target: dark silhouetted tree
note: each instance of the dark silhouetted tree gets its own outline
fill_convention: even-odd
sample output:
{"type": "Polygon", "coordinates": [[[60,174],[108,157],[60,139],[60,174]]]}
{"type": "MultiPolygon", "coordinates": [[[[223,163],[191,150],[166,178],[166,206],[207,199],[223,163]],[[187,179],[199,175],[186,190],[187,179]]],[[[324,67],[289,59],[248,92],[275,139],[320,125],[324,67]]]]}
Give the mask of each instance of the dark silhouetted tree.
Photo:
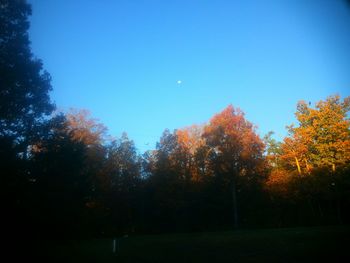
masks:
{"type": "Polygon", "coordinates": [[[205,128],[204,136],[209,147],[211,147],[213,152],[212,159],[215,164],[214,173],[220,173],[224,176],[224,180],[231,185],[232,192],[232,198],[234,225],[237,229],[239,222],[238,211],[237,188],[237,181],[240,176],[251,177],[259,174],[259,167],[263,161],[264,144],[256,133],[253,125],[245,119],[244,113],[230,105],[220,113],[213,117],[205,128]]]}
{"type": "MultiPolygon", "coordinates": [[[[29,181],[30,173],[28,159],[31,145],[41,137],[43,132],[43,124],[54,108],[53,104],[50,102],[49,93],[51,89],[50,76],[43,68],[42,62],[32,54],[28,35],[29,23],[28,18],[31,14],[31,7],[25,0],[0,0],[0,7],[0,147],[1,157],[0,161],[1,171],[1,180],[5,202],[4,219],[9,219],[9,224],[15,225],[16,220],[25,222],[26,214],[25,200],[29,190],[29,181]]],[[[12,230],[24,230],[23,224],[17,224],[12,230]]]]}
{"type": "Polygon", "coordinates": [[[71,134],[67,132],[68,123],[62,114],[53,118],[48,122],[47,127],[49,131],[36,147],[34,147],[31,156],[31,163],[32,167],[30,176],[31,188],[29,200],[33,200],[32,203],[27,204],[28,214],[32,215],[33,223],[37,230],[34,234],[48,235],[55,235],[55,237],[66,236],[74,236],[81,232],[84,224],[84,212],[88,199],[91,194],[91,186],[87,171],[85,168],[88,164],[87,153],[87,147],[84,143],[74,140],[71,134]]]}
{"type": "Polygon", "coordinates": [[[107,217],[112,227],[111,231],[115,234],[129,233],[135,231],[137,219],[136,217],[139,213],[138,200],[140,188],[141,174],[141,159],[137,152],[133,141],[129,139],[126,133],[122,134],[121,138],[114,140],[106,149],[107,154],[100,180],[103,191],[103,202],[108,210],[107,217]]]}
{"type": "Polygon", "coordinates": [[[22,151],[26,147],[30,138],[35,135],[35,128],[41,120],[52,112],[53,107],[49,97],[49,91],[51,90],[50,75],[43,68],[42,62],[33,56],[30,47],[30,43],[28,35],[29,24],[28,17],[31,13],[31,6],[22,0],[1,0],[0,5],[0,23],[1,27],[0,34],[0,136],[8,136],[14,139],[16,144],[25,142],[22,151]]]}

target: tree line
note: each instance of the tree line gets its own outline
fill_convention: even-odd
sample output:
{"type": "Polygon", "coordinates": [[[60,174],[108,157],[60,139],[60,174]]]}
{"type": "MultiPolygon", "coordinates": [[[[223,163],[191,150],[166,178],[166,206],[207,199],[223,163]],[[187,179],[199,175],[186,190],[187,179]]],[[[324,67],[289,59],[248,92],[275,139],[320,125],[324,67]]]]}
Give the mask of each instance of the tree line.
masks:
{"type": "Polygon", "coordinates": [[[137,233],[153,233],[219,230],[253,227],[275,227],[350,223],[350,122],[348,115],[350,108],[350,97],[342,98],[337,95],[332,95],[313,106],[303,101],[298,102],[296,110],[297,125],[288,126],[288,135],[281,142],[274,140],[272,131],[261,139],[254,125],[246,117],[243,111],[231,105],[215,115],[206,124],[190,126],[172,131],[164,130],[155,149],[140,154],[126,133],[116,139],[110,136],[106,127],[84,110],[73,110],[62,113],[55,112],[55,106],[50,100],[49,93],[52,89],[50,75],[44,70],[42,62],[32,54],[28,34],[31,6],[24,1],[0,0],[0,168],[2,187],[2,215],[8,230],[37,237],[53,236],[58,237],[107,236],[137,233]]]}

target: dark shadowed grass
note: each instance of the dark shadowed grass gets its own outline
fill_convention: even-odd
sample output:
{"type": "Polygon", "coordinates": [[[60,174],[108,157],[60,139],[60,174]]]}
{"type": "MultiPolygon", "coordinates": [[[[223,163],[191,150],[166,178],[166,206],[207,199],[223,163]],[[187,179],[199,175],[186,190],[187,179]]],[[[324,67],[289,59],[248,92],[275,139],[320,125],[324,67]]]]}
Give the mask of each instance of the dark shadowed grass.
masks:
{"type": "Polygon", "coordinates": [[[72,241],[50,242],[43,243],[42,247],[49,262],[350,262],[350,226],[337,226],[335,227],[322,227],[254,230],[243,230],[228,232],[221,232],[186,234],[156,235],[139,236],[124,238],[119,242],[119,250],[117,254],[112,254],[112,239],[103,239],[72,241]]]}

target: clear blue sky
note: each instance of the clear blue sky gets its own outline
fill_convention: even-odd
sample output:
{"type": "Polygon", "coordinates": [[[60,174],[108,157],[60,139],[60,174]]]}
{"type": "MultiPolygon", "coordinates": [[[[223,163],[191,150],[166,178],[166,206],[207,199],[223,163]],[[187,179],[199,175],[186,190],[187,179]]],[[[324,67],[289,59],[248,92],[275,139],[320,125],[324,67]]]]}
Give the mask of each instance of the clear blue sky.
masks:
{"type": "Polygon", "coordinates": [[[95,0],[29,0],[33,8],[30,33],[33,52],[44,61],[44,66],[52,76],[53,91],[52,98],[58,107],[64,109],[71,107],[88,109],[108,127],[111,135],[118,136],[125,130],[141,151],[152,148],[165,128],[173,129],[204,122],[231,103],[245,111],[248,119],[258,126],[259,133],[263,135],[270,130],[275,131],[278,139],[286,135],[285,126],[294,122],[294,114],[297,101],[302,99],[314,102],[336,93],[344,97],[350,95],[350,5],[341,0],[241,1],[199,0],[167,1],[95,0]]]}

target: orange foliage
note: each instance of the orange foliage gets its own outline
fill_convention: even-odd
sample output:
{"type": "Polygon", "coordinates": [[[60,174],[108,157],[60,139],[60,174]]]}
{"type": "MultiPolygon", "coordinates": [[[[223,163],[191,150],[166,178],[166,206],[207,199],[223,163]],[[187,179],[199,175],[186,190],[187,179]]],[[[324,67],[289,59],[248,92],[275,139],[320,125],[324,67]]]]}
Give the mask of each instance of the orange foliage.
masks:
{"type": "Polygon", "coordinates": [[[102,124],[98,122],[98,120],[90,117],[90,112],[87,110],[79,110],[71,109],[66,115],[68,122],[68,132],[70,132],[74,140],[82,142],[86,145],[96,145],[102,143],[106,136],[107,128],[102,124]]]}
{"type": "Polygon", "coordinates": [[[284,196],[288,194],[289,190],[288,189],[288,185],[290,181],[290,179],[289,172],[283,169],[273,169],[269,175],[269,176],[266,182],[265,181],[265,186],[266,188],[269,192],[284,196]]]}
{"type": "Polygon", "coordinates": [[[299,170],[299,174],[309,174],[314,167],[327,167],[335,171],[337,166],[349,163],[350,159],[350,122],[347,117],[347,113],[350,109],[350,96],[341,101],[339,96],[330,96],[324,101],[317,102],[315,109],[310,107],[304,101],[300,101],[297,106],[296,116],[299,123],[298,127],[289,126],[290,136],[284,139],[282,146],[283,153],[281,157],[289,167],[293,166],[299,170]]]}
{"type": "Polygon", "coordinates": [[[205,143],[204,139],[202,138],[202,134],[203,130],[202,126],[192,125],[192,126],[177,130],[176,132],[177,140],[179,147],[180,153],[185,159],[186,164],[185,173],[189,173],[191,180],[196,181],[200,181],[201,179],[200,174],[198,170],[198,164],[196,160],[195,155],[199,147],[203,146],[205,143]]]}
{"type": "Polygon", "coordinates": [[[177,130],[176,133],[178,142],[180,146],[181,147],[185,150],[193,154],[195,153],[197,149],[205,143],[202,137],[202,134],[203,130],[202,126],[194,125],[192,125],[192,126],[177,130]]]}
{"type": "Polygon", "coordinates": [[[231,105],[230,105],[220,113],[215,115],[210,121],[209,125],[205,127],[204,135],[209,146],[211,146],[217,154],[221,156],[224,160],[225,165],[224,169],[228,172],[240,173],[244,169],[249,169],[251,170],[257,167],[257,164],[261,162],[264,145],[262,141],[255,131],[255,127],[250,122],[246,120],[244,114],[240,109],[236,109],[231,105]]]}

